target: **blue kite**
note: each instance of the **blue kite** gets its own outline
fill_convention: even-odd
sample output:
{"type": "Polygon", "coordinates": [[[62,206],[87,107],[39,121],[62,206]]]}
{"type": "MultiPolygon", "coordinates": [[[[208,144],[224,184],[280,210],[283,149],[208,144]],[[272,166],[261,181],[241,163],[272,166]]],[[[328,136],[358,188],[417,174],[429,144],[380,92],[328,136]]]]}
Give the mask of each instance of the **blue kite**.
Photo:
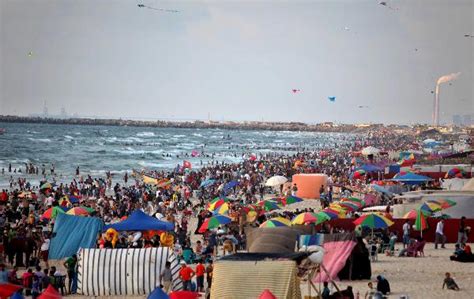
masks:
{"type": "Polygon", "coordinates": [[[336,98],[335,96],[331,96],[327,98],[330,100],[328,101],[335,102],[336,98]]]}

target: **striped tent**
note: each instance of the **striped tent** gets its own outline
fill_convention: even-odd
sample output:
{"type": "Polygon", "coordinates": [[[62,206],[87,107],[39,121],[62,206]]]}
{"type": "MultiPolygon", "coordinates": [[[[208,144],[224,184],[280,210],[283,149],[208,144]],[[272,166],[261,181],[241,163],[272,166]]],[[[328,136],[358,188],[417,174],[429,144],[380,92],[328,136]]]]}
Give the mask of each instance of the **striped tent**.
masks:
{"type": "Polygon", "coordinates": [[[87,296],[132,296],[150,294],[160,283],[160,273],[164,268],[167,261],[171,262],[171,268],[173,276],[173,289],[178,290],[182,288],[182,283],[179,277],[179,265],[173,253],[169,248],[163,247],[157,248],[123,249],[81,249],[78,256],[79,260],[78,267],[78,293],[87,296]]]}

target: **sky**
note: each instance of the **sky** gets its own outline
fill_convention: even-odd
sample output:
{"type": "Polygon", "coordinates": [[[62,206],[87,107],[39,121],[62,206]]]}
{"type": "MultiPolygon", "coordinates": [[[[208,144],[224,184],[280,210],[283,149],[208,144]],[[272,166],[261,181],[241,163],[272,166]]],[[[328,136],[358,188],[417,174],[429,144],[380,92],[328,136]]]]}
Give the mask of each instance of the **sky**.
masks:
{"type": "Polygon", "coordinates": [[[406,124],[431,122],[433,96],[436,80],[443,75],[462,72],[457,80],[440,86],[441,122],[451,122],[453,114],[474,114],[474,38],[465,38],[465,34],[474,35],[474,0],[388,0],[385,7],[376,0],[276,1],[242,1],[74,0],[0,0],[0,114],[25,115],[42,112],[45,101],[50,114],[58,114],[63,106],[67,112],[87,116],[122,118],[191,120],[195,119],[225,121],[294,121],[312,123],[331,121],[341,123],[395,123],[406,124]],[[174,13],[137,7],[140,2],[150,7],[180,10],[174,13]],[[336,96],[335,103],[327,99],[336,96]]]}

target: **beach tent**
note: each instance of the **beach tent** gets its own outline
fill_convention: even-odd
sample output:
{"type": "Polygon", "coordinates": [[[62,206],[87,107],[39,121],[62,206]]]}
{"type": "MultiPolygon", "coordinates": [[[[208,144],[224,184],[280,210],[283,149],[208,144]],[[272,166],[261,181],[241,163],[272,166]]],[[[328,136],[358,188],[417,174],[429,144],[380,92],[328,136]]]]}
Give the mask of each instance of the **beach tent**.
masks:
{"type": "Polygon", "coordinates": [[[432,180],[432,179],[426,176],[416,174],[412,173],[407,173],[407,174],[399,176],[395,178],[391,179],[391,181],[401,182],[406,184],[413,185],[422,184],[432,180]]]}
{"type": "Polygon", "coordinates": [[[173,282],[172,286],[173,290],[178,290],[182,289],[182,283],[179,277],[179,266],[176,258],[172,250],[166,247],[157,247],[159,248],[119,249],[81,249],[78,256],[78,293],[89,297],[104,296],[136,296],[148,294],[160,285],[160,274],[168,260],[171,264],[171,270],[173,274],[173,282]]]}
{"type": "Polygon", "coordinates": [[[91,248],[95,247],[98,234],[102,231],[103,223],[101,219],[92,217],[87,217],[75,216],[64,214],[58,214],[56,220],[53,230],[53,238],[51,239],[51,243],[49,251],[49,259],[60,259],[72,256],[72,254],[77,253],[80,248],[91,248]]]}
{"type": "Polygon", "coordinates": [[[371,265],[369,257],[369,252],[367,248],[361,238],[356,238],[356,245],[353,249],[343,268],[341,269],[337,275],[339,279],[344,280],[370,280],[372,272],[371,271],[371,265]]]}
{"type": "Polygon", "coordinates": [[[311,234],[311,226],[306,226],[302,225],[300,226],[265,228],[252,228],[250,227],[246,228],[247,244],[247,251],[253,253],[259,252],[272,253],[289,253],[294,251],[297,241],[300,235],[304,235],[311,234]]]}
{"type": "Polygon", "coordinates": [[[213,279],[211,290],[211,299],[231,298],[236,299],[259,298],[263,290],[267,289],[277,298],[290,298],[301,299],[301,294],[300,285],[298,277],[298,269],[297,262],[307,257],[307,254],[298,253],[286,254],[266,254],[238,253],[236,254],[227,256],[220,259],[214,264],[213,279]]]}
{"type": "Polygon", "coordinates": [[[169,231],[174,230],[174,224],[166,221],[161,221],[154,217],[150,216],[146,214],[140,210],[134,210],[128,218],[120,222],[114,224],[106,225],[103,230],[105,231],[111,227],[117,231],[145,231],[150,230],[169,231]]]}
{"type": "Polygon", "coordinates": [[[169,297],[163,290],[159,285],[155,290],[148,295],[147,299],[169,299],[169,297]]]}
{"type": "Polygon", "coordinates": [[[340,234],[331,234],[325,235],[324,240],[323,246],[325,253],[322,264],[326,269],[328,271],[319,272],[313,281],[318,283],[337,279],[338,274],[345,266],[348,259],[351,255],[353,250],[357,244],[355,237],[353,233],[342,233],[340,234]]]}

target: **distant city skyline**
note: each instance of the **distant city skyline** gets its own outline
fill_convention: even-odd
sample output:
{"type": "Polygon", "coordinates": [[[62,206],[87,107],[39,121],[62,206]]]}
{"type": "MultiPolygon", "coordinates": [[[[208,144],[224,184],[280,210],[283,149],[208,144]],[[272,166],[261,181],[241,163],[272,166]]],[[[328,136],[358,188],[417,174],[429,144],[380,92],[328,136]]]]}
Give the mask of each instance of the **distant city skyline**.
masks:
{"type": "Polygon", "coordinates": [[[447,74],[460,73],[459,78],[440,87],[440,123],[452,123],[454,115],[462,115],[474,110],[474,41],[473,0],[444,1],[404,0],[392,1],[393,11],[373,0],[308,1],[275,2],[259,1],[144,1],[144,5],[166,9],[174,13],[137,7],[142,1],[68,0],[1,0],[0,5],[0,114],[27,115],[41,113],[45,100],[50,114],[61,114],[62,107],[69,113],[106,118],[207,120],[209,112],[212,120],[245,121],[290,121],[310,123],[334,122],[339,123],[394,123],[407,124],[432,122],[434,93],[437,79],[447,74]]]}

